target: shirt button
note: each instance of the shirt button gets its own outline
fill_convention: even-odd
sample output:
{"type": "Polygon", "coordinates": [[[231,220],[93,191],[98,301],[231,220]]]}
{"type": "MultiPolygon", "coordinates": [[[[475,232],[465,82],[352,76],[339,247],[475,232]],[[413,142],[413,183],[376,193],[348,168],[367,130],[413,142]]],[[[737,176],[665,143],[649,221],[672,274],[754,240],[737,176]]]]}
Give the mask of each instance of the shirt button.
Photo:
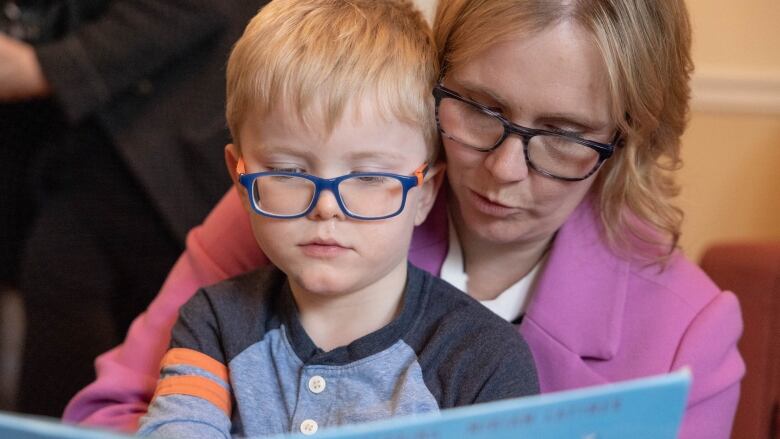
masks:
{"type": "Polygon", "coordinates": [[[318,429],[318,425],[315,420],[307,419],[302,422],[300,426],[300,431],[305,435],[312,435],[316,433],[318,429]]]}
{"type": "Polygon", "coordinates": [[[318,375],[314,375],[316,376],[311,377],[308,382],[308,386],[309,390],[313,393],[318,394],[324,391],[326,386],[326,382],[324,378],[318,375]]]}

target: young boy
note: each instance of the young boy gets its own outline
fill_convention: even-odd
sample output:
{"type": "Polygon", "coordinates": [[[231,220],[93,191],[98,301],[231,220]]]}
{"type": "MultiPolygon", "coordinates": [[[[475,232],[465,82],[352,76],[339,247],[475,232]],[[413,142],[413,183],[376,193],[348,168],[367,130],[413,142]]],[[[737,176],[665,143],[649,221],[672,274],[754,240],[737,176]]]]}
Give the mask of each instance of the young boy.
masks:
{"type": "Polygon", "coordinates": [[[163,360],[156,393],[138,433],[163,437],[207,438],[301,432],[309,435],[326,426],[366,421],[536,393],[538,385],[531,353],[514,328],[464,293],[406,262],[413,228],[424,220],[434,201],[443,170],[436,160],[437,142],[430,90],[436,78],[435,51],[426,23],[407,1],[373,0],[275,0],[265,7],[251,22],[230,56],[227,73],[227,117],[235,143],[226,147],[226,162],[249,214],[256,240],[273,265],[201,290],[183,307],[173,332],[171,348],[163,360]]]}

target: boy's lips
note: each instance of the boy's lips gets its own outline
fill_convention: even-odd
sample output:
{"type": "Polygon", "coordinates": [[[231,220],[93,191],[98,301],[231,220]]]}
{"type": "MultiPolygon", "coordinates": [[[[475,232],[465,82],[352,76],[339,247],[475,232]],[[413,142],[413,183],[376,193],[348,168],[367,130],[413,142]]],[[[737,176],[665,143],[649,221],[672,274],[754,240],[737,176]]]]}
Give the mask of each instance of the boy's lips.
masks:
{"type": "Polygon", "coordinates": [[[334,239],[326,238],[315,238],[304,242],[300,245],[304,246],[309,245],[335,246],[343,247],[348,249],[348,246],[340,243],[340,242],[334,239]]]}
{"type": "Polygon", "coordinates": [[[310,257],[321,258],[326,258],[335,257],[345,253],[352,248],[333,239],[316,238],[299,244],[299,246],[304,254],[310,257]]]}

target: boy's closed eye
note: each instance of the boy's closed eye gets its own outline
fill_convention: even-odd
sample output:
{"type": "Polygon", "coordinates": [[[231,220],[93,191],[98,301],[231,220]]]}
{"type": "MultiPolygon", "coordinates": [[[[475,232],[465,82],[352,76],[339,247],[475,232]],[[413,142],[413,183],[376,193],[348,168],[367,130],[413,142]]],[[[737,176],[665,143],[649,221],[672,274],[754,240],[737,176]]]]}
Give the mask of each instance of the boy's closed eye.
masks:
{"type": "MultiPolygon", "coordinates": [[[[389,177],[378,175],[363,175],[356,178],[362,183],[365,184],[376,185],[380,185],[386,183],[392,179],[389,177]]],[[[355,174],[354,172],[351,174],[355,174]]]]}
{"type": "Polygon", "coordinates": [[[306,169],[302,167],[292,166],[266,166],[266,172],[276,172],[297,173],[306,173],[306,169]]]}

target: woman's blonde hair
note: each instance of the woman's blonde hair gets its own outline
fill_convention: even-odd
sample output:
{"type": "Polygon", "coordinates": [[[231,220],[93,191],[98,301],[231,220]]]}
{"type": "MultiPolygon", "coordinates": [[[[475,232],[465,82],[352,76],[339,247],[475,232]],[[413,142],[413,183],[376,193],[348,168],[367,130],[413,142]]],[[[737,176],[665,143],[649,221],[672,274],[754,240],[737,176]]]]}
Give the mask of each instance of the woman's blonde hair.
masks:
{"type": "Polygon", "coordinates": [[[438,143],[431,93],[438,74],[436,52],[430,28],[424,18],[408,0],[274,0],[262,9],[250,22],[231,53],[227,68],[227,99],[226,116],[232,136],[238,147],[240,129],[249,110],[255,110],[261,118],[273,111],[285,111],[307,126],[318,123],[328,134],[342,116],[348,104],[362,98],[370,99],[379,109],[380,114],[391,116],[422,129],[428,146],[430,159],[435,160],[438,143]]]}
{"type": "Polygon", "coordinates": [[[677,246],[683,212],[670,202],[679,191],[670,171],[679,169],[681,136],[687,123],[690,90],[689,79],[693,66],[690,55],[691,35],[689,19],[683,0],[441,0],[433,28],[444,76],[448,69],[461,65],[493,44],[526,34],[533,34],[568,20],[575,22],[590,32],[603,57],[609,79],[612,117],[622,135],[622,145],[604,165],[593,188],[594,200],[607,239],[615,250],[663,263],[677,246]]]}

